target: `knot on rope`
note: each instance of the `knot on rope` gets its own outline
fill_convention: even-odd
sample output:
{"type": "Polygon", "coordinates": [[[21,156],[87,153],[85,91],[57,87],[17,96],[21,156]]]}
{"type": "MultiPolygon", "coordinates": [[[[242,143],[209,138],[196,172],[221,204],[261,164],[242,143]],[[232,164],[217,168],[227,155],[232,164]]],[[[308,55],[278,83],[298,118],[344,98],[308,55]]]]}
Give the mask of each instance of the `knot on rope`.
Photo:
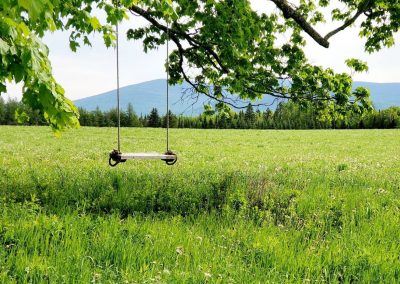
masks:
{"type": "Polygon", "coordinates": [[[173,165],[177,162],[177,158],[178,159],[176,154],[170,150],[169,150],[163,154],[167,155],[171,155],[175,157],[173,158],[171,158],[161,159],[166,162],[167,165],[173,165]]]}
{"type": "Polygon", "coordinates": [[[127,161],[124,159],[122,159],[121,154],[119,151],[114,149],[109,155],[109,165],[112,167],[114,167],[118,165],[118,164],[127,161]]]}

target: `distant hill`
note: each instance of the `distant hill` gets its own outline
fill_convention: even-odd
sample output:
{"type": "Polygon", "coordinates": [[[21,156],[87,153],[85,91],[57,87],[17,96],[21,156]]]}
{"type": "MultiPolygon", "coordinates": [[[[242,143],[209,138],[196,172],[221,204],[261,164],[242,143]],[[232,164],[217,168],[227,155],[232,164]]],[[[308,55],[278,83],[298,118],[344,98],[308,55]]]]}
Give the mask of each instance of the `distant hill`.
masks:
{"type": "MultiPolygon", "coordinates": [[[[166,81],[163,79],[159,79],[123,87],[120,90],[121,102],[120,100],[121,109],[126,109],[129,103],[132,104],[137,114],[147,114],[155,106],[161,114],[165,114],[166,104],[166,81]]],[[[208,103],[208,99],[204,96],[200,95],[197,101],[191,98],[188,84],[184,84],[180,86],[170,86],[169,95],[170,93],[170,108],[174,114],[196,115],[202,112],[204,104],[208,103]]],[[[354,87],[364,86],[370,89],[373,103],[377,109],[384,109],[393,106],[400,106],[400,83],[381,83],[359,82],[354,82],[354,87]]],[[[105,111],[116,107],[116,89],[105,93],[77,100],[74,102],[76,106],[89,110],[94,110],[98,107],[100,110],[105,111]]],[[[266,98],[264,102],[271,102],[272,98],[266,98]]]]}
{"type": "MultiPolygon", "coordinates": [[[[121,109],[126,109],[129,103],[133,104],[134,109],[137,114],[148,114],[154,106],[163,115],[166,111],[166,80],[162,79],[159,79],[123,87],[120,90],[120,105],[121,109]]],[[[169,90],[170,102],[170,108],[173,113],[189,115],[197,115],[203,111],[203,106],[208,100],[202,96],[198,97],[200,98],[196,103],[190,98],[189,87],[187,83],[179,86],[170,86],[169,90]]],[[[76,106],[89,110],[94,110],[98,107],[100,110],[105,111],[116,107],[116,90],[112,90],[101,94],[77,100],[74,102],[76,106]]]]}
{"type": "Polygon", "coordinates": [[[373,102],[376,109],[385,109],[392,106],[400,106],[400,83],[382,83],[360,82],[354,82],[353,85],[354,88],[362,86],[369,88],[371,92],[371,98],[373,102]]]}

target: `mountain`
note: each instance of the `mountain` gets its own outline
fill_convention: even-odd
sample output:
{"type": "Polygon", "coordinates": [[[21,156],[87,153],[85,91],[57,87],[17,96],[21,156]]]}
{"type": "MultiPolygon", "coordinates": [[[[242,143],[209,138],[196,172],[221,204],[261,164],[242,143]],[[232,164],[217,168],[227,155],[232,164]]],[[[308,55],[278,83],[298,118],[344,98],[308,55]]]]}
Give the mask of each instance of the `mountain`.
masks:
{"type": "MultiPolygon", "coordinates": [[[[158,109],[161,114],[165,114],[166,110],[166,80],[162,79],[158,79],[137,84],[126,86],[120,89],[120,108],[125,110],[130,102],[132,104],[137,114],[148,114],[154,107],[158,109]]],[[[191,94],[189,85],[185,83],[179,86],[170,86],[169,90],[170,102],[170,108],[172,112],[176,114],[193,115],[197,115],[203,111],[203,105],[208,103],[209,101],[205,96],[201,95],[196,99],[196,95],[191,94]]],[[[371,91],[371,97],[374,104],[377,109],[384,109],[393,106],[400,106],[400,83],[381,83],[359,82],[354,82],[354,88],[361,86],[368,87],[371,91]]],[[[100,110],[105,111],[116,107],[116,89],[105,93],[77,100],[74,102],[76,106],[89,110],[94,110],[98,107],[100,110]]],[[[272,102],[272,99],[267,97],[264,102],[272,102]]]]}
{"type": "Polygon", "coordinates": [[[361,86],[365,87],[370,89],[371,93],[371,99],[376,109],[382,110],[392,106],[400,106],[400,83],[382,83],[360,82],[354,82],[353,85],[354,88],[361,86]]]}
{"type": "MultiPolygon", "coordinates": [[[[134,109],[137,114],[148,114],[154,107],[158,109],[159,113],[164,114],[166,113],[166,80],[162,79],[158,79],[137,84],[127,86],[120,88],[120,105],[121,109],[126,109],[129,103],[133,104],[134,109]]],[[[188,83],[178,86],[169,86],[169,92],[170,108],[172,112],[176,114],[197,115],[203,111],[203,106],[208,100],[201,95],[197,101],[190,99],[190,92],[188,83]]],[[[116,107],[117,103],[116,98],[116,90],[112,90],[101,94],[77,100],[74,102],[76,106],[89,110],[94,110],[98,107],[100,110],[105,111],[116,107]]]]}

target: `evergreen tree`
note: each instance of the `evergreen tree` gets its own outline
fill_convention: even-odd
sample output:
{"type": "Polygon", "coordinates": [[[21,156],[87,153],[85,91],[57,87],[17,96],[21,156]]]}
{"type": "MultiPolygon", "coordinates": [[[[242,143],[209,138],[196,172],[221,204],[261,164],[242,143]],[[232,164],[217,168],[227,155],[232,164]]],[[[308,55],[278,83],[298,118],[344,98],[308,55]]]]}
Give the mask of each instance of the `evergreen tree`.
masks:
{"type": "MultiPolygon", "coordinates": [[[[114,127],[118,126],[118,113],[116,108],[114,108],[108,111],[109,112],[104,112],[105,124],[104,126],[110,127],[114,127]]],[[[121,111],[120,116],[122,113],[121,111]]],[[[121,126],[123,126],[122,123],[121,126]]]]}
{"type": "Polygon", "coordinates": [[[5,124],[5,120],[6,106],[4,99],[1,96],[0,99],[0,124],[5,124]]]}
{"type": "Polygon", "coordinates": [[[130,127],[139,127],[140,125],[140,123],[138,117],[134,111],[133,107],[131,103],[129,103],[127,109],[127,126],[130,127]]]}
{"type": "Polygon", "coordinates": [[[157,108],[153,108],[150,113],[147,120],[148,123],[147,124],[148,127],[160,127],[161,123],[160,116],[159,116],[157,108]]]}
{"type": "Polygon", "coordinates": [[[269,128],[267,129],[273,128],[273,113],[268,107],[265,112],[263,114],[263,119],[265,123],[265,128],[269,128]]]}
{"type": "Polygon", "coordinates": [[[96,110],[94,112],[94,125],[92,126],[104,127],[105,125],[105,118],[103,112],[98,108],[100,107],[96,107],[96,110]]]}
{"type": "Polygon", "coordinates": [[[246,111],[244,115],[245,120],[248,127],[249,128],[253,128],[256,118],[256,114],[254,112],[253,106],[249,103],[246,109],[246,111]]]}
{"type": "MultiPolygon", "coordinates": [[[[282,102],[277,107],[275,112],[269,109],[262,113],[258,110],[254,112],[250,105],[244,113],[244,111],[227,113],[220,113],[212,115],[206,115],[202,114],[196,117],[175,116],[170,110],[170,127],[189,128],[219,128],[224,129],[228,128],[241,129],[247,128],[268,129],[328,129],[332,128],[343,129],[347,128],[351,129],[390,128],[400,128],[400,107],[392,107],[384,110],[372,111],[363,115],[349,111],[328,121],[321,121],[312,104],[297,104],[293,102],[282,102]]],[[[40,125],[47,124],[42,115],[37,111],[15,100],[5,101],[0,97],[0,124],[7,124],[11,125],[21,123],[28,125],[40,125]],[[26,114],[29,120],[23,121],[17,121],[16,114],[17,109],[19,114],[26,114]]],[[[149,115],[141,115],[139,119],[134,112],[131,104],[127,109],[127,111],[121,112],[121,126],[126,127],[138,126],[143,127],[166,127],[166,116],[160,118],[157,109],[153,109],[149,115]]],[[[106,112],[102,112],[98,107],[95,111],[88,111],[84,109],[79,109],[80,115],[80,122],[82,126],[116,126],[118,121],[118,117],[116,109],[112,109],[106,112]]]]}
{"type": "Polygon", "coordinates": [[[81,108],[78,109],[79,113],[79,121],[81,126],[92,126],[92,125],[89,118],[90,114],[90,112],[85,109],[81,108]]]}
{"type": "Polygon", "coordinates": [[[20,105],[16,100],[10,100],[7,102],[7,106],[5,110],[5,117],[4,115],[5,124],[9,125],[13,125],[17,124],[16,118],[15,114],[20,105]]]}
{"type": "MultiPolygon", "coordinates": [[[[176,115],[171,112],[173,111],[169,110],[169,127],[172,128],[177,128],[178,126],[178,119],[176,115]]],[[[162,127],[166,128],[167,126],[167,115],[164,115],[162,119],[162,127]]]]}
{"type": "Polygon", "coordinates": [[[237,121],[237,127],[238,129],[242,129],[245,128],[245,124],[246,124],[244,117],[244,113],[243,111],[239,111],[239,112],[236,119],[237,121]]]}

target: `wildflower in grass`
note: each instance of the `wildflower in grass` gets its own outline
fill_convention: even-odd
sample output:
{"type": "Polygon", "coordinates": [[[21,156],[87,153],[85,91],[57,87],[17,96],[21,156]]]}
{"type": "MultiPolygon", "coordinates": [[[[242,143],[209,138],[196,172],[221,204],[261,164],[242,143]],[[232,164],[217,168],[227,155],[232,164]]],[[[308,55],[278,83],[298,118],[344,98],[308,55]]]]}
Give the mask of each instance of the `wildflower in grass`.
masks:
{"type": "Polygon", "coordinates": [[[184,254],[184,250],[183,246],[178,246],[177,248],[176,246],[176,251],[178,255],[183,255],[184,254]]]}
{"type": "Polygon", "coordinates": [[[384,194],[386,192],[383,188],[379,188],[377,191],[377,194],[384,194]]]}
{"type": "Polygon", "coordinates": [[[164,273],[169,275],[171,273],[168,269],[164,269],[163,272],[164,273]]]}
{"type": "Polygon", "coordinates": [[[94,283],[101,279],[101,274],[99,273],[94,273],[92,279],[92,283],[94,283]]]}

